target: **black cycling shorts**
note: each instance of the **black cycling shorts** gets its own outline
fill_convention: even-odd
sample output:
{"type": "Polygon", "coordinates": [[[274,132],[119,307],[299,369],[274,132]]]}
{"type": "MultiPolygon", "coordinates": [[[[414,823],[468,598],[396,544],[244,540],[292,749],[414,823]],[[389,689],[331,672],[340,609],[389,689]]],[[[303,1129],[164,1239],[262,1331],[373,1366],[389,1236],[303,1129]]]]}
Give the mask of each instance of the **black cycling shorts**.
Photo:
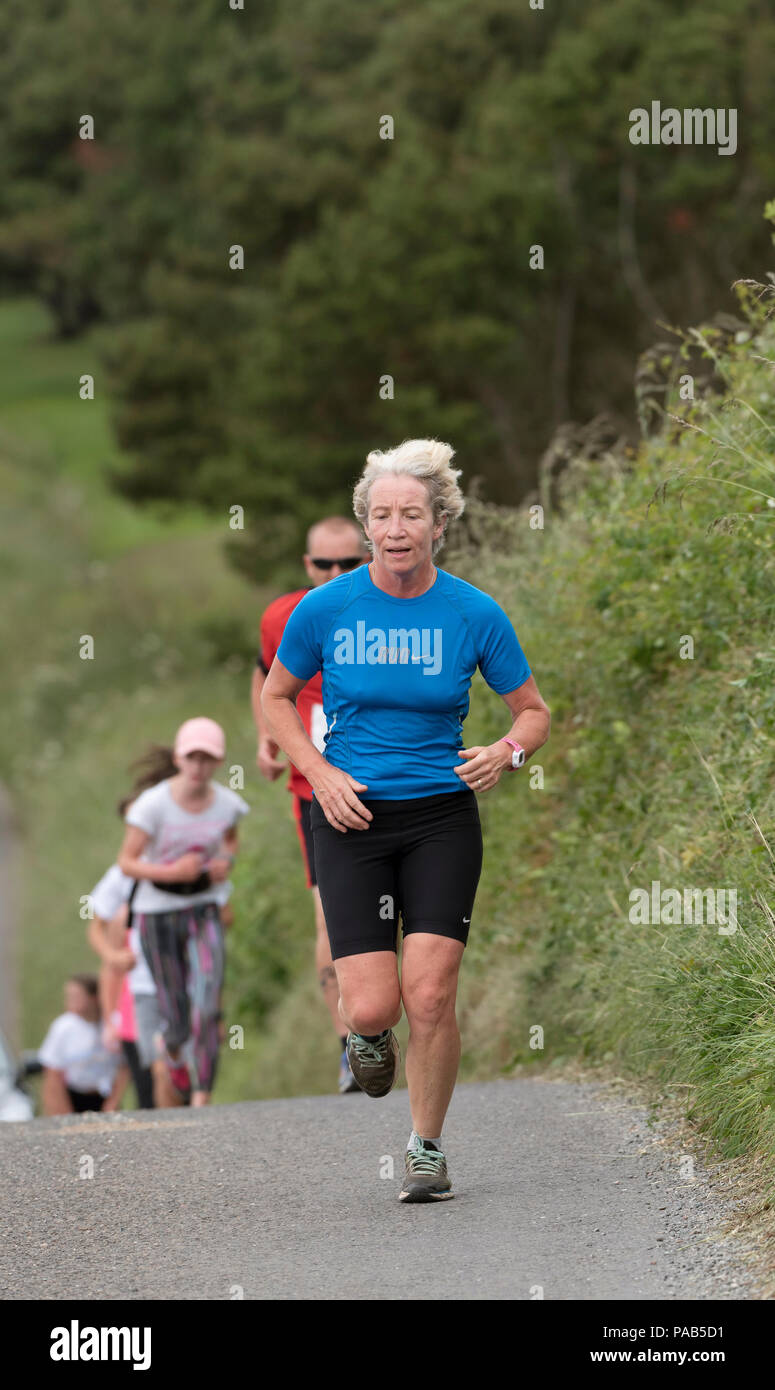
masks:
{"type": "Polygon", "coordinates": [[[314,856],[314,844],[310,826],[310,815],[311,801],[294,795],[294,814],[296,821],[298,835],[303,857],[307,887],[311,888],[317,884],[314,856]]]}
{"type": "Polygon", "coordinates": [[[316,872],[333,958],[375,951],[396,950],[399,913],[405,937],[412,932],[426,932],[466,942],[482,865],[482,836],[476,795],[468,790],[403,800],[361,800],[374,816],[367,830],[339,831],[329,824],[316,798],[312,800],[310,822],[314,840],[316,872]]]}

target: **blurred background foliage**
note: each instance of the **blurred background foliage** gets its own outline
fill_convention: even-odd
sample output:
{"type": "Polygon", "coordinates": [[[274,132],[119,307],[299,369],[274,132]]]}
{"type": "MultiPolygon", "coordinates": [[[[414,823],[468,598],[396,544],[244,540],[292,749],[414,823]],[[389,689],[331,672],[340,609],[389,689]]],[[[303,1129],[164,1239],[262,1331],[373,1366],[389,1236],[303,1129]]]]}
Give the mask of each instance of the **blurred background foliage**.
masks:
{"type": "Polygon", "coordinates": [[[276,574],[320,510],[339,510],[368,448],[429,432],[454,440],[467,475],[480,474],[495,502],[516,502],[535,485],[538,461],[559,425],[608,413],[618,430],[634,437],[632,375],[639,353],[654,341],[656,322],[693,322],[721,303],[731,281],[742,273],[761,278],[768,264],[760,211],[775,176],[775,108],[770,98],[775,15],[763,0],[709,0],[701,6],[664,0],[555,0],[543,13],[503,0],[373,0],[300,0],[230,11],[221,0],[169,0],[162,6],[101,0],[51,0],[38,7],[7,0],[0,21],[0,271],[6,291],[32,291],[46,301],[63,336],[99,324],[99,391],[110,391],[112,427],[123,452],[116,483],[131,499],[197,500],[218,511],[234,501],[246,506],[247,530],[232,546],[233,558],[249,576],[276,574]],[[737,108],[740,145],[732,158],[706,146],[631,146],[629,111],[654,99],[666,105],[737,108]],[[77,138],[82,114],[95,118],[95,140],[77,138]],[[529,248],[543,245],[545,269],[529,269],[529,248]],[[232,245],[244,247],[245,270],[228,268],[232,245]],[[394,376],[395,399],[379,398],[382,375],[394,376]],[[394,119],[394,140],[378,138],[384,115],[394,119]]]}

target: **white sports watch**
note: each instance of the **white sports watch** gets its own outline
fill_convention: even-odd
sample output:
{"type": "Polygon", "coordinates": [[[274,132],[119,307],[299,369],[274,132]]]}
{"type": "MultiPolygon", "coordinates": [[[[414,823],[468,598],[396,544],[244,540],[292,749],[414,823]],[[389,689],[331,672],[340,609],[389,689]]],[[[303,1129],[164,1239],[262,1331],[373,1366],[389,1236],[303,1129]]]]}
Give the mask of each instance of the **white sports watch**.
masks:
{"type": "Polygon", "coordinates": [[[526,758],[526,753],[523,747],[517,742],[509,737],[505,737],[500,741],[506,741],[512,747],[511,764],[511,770],[516,770],[524,765],[526,758]]]}

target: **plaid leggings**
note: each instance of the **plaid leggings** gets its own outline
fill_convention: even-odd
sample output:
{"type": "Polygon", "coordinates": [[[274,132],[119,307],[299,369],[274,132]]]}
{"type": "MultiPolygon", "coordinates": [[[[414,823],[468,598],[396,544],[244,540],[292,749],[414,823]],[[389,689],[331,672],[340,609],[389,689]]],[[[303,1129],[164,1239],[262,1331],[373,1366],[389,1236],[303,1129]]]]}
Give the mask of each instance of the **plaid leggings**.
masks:
{"type": "Polygon", "coordinates": [[[224,971],[224,940],[218,905],[212,901],[163,913],[136,913],[133,920],[138,929],[142,950],[156,986],[165,1042],[168,1049],[175,1051],[191,1039],[183,1059],[188,1063],[193,1090],[212,1091],[215,1076],[219,1049],[217,1014],[224,971]]]}

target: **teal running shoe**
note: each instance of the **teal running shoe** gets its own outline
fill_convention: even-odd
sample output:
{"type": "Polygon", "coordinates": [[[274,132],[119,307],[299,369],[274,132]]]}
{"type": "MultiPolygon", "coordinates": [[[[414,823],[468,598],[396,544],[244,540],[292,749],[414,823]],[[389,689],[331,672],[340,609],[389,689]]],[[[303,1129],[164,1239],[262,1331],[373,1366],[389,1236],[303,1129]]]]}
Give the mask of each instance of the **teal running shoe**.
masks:
{"type": "Polygon", "coordinates": [[[362,1090],[371,1097],[378,1098],[385,1096],[392,1088],[398,1075],[400,1063],[400,1048],[392,1030],[388,1029],[373,1043],[356,1033],[349,1033],[347,1040],[347,1057],[353,1076],[362,1090]]]}
{"type": "Polygon", "coordinates": [[[427,1202],[450,1199],[454,1197],[448,1175],[445,1155],[433,1144],[429,1142],[406,1152],[405,1161],[405,1176],[402,1190],[399,1195],[399,1200],[412,1203],[427,1202]]]}

